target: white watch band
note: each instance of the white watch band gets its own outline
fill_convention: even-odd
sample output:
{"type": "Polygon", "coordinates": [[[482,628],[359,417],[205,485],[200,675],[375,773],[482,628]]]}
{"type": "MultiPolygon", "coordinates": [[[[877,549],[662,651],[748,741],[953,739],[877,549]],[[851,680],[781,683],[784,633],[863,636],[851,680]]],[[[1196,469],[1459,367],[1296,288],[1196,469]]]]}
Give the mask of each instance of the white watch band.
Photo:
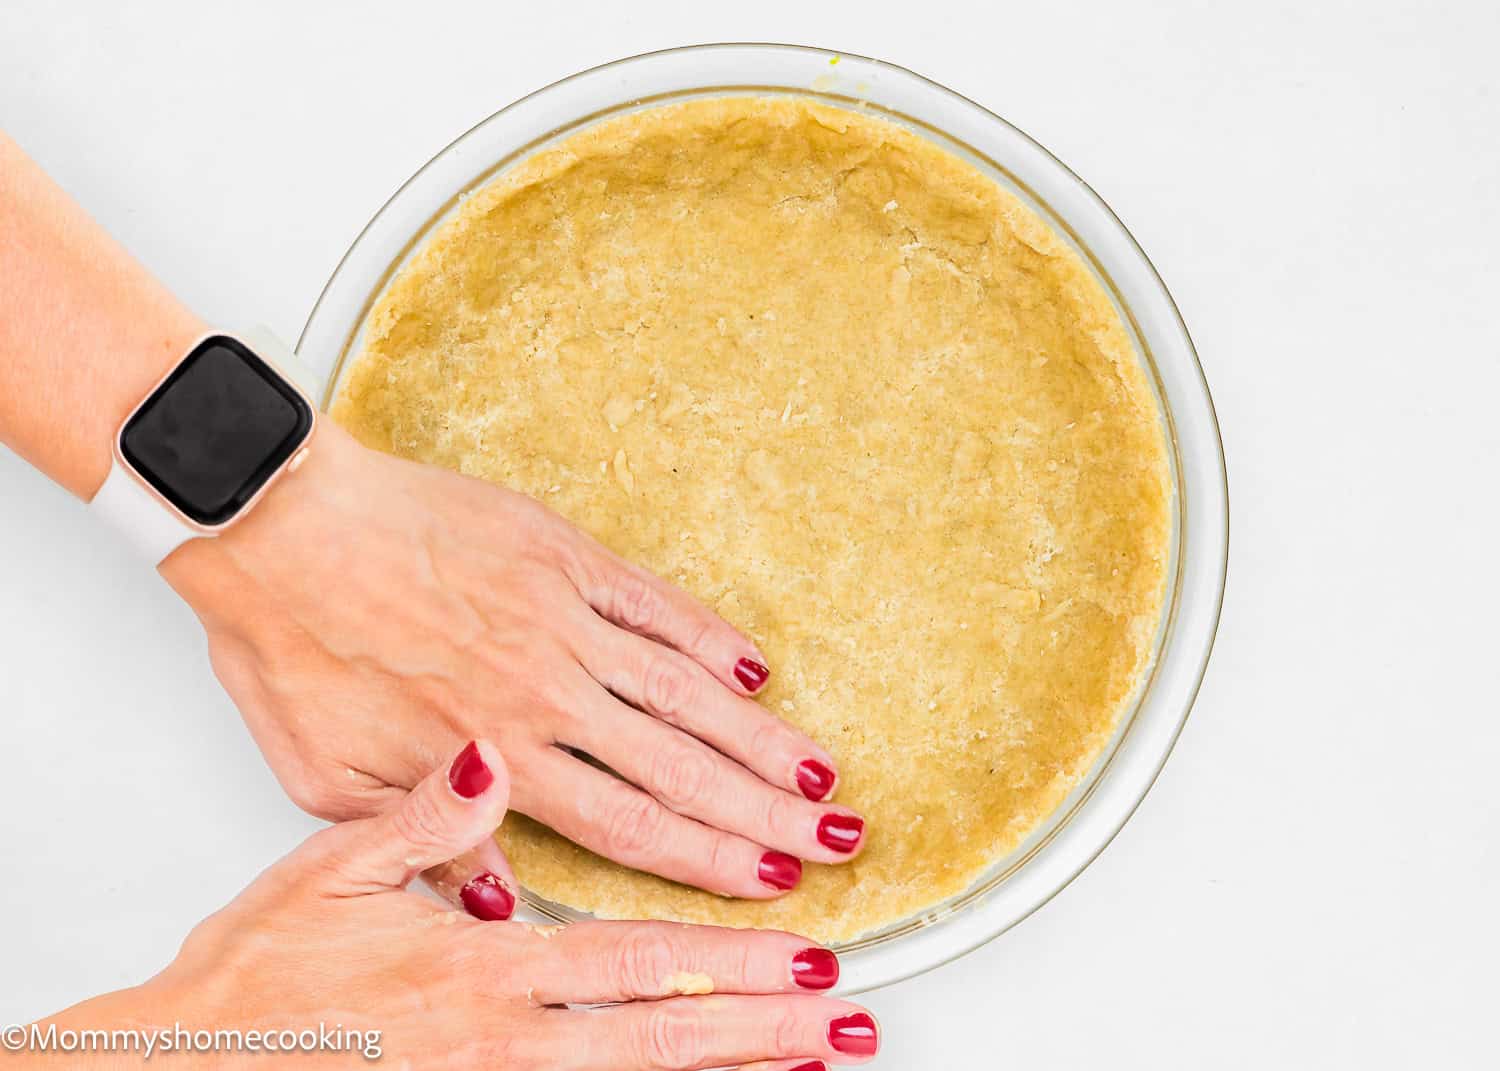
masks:
{"type": "Polygon", "coordinates": [[[92,512],[112,526],[152,565],[158,564],[183,543],[202,534],[188,525],[165,506],[115,459],[106,480],[90,503],[92,512]]]}
{"type": "MultiPolygon", "coordinates": [[[[177,513],[160,500],[121,464],[116,456],[106,479],[90,503],[91,511],[119,531],[133,547],[155,567],[185,541],[209,534],[190,525],[177,513]]],[[[293,382],[312,400],[318,397],[318,380],[298,357],[266,328],[258,326],[232,335],[293,382]]]]}
{"type": "Polygon", "coordinates": [[[255,325],[230,335],[242,342],[253,352],[274,366],[279,371],[298,386],[317,409],[321,390],[319,379],[291,348],[282,343],[269,329],[262,325],[255,325]]]}

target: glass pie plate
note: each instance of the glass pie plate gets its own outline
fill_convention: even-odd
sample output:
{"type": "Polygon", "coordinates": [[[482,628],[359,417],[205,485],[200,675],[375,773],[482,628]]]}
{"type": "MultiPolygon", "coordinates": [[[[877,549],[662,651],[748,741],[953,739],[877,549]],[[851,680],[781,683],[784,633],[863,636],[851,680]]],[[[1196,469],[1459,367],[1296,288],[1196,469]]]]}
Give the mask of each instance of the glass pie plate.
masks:
{"type": "MultiPolygon", "coordinates": [[[[1151,667],[1090,774],[1020,847],[998,861],[964,893],[843,946],[841,993],[860,992],[930,970],[994,938],[1044,904],[1101,852],[1141,802],[1174,745],[1199,688],[1214,639],[1224,587],[1228,539],[1227,485],[1220,436],[1207,386],[1183,320],[1150,261],[1111,210],[1085,183],[1026,134],[974,102],[908,70],[877,60],[818,48],[772,44],[715,44],[672,49],[616,61],[563,79],[498,111],[452,142],[401,187],[355,239],[316,303],[296,349],[322,379],[321,405],[326,409],[361,343],[366,317],[394,274],[466,195],[525,156],[589,124],[636,109],[708,95],[793,94],[877,115],[902,124],[966,160],[1017,194],[1074,245],[1116,303],[1155,391],[1169,452],[1174,490],[1168,588],[1151,667]]],[[[556,921],[579,917],[577,912],[527,895],[529,911],[556,921]]]]}

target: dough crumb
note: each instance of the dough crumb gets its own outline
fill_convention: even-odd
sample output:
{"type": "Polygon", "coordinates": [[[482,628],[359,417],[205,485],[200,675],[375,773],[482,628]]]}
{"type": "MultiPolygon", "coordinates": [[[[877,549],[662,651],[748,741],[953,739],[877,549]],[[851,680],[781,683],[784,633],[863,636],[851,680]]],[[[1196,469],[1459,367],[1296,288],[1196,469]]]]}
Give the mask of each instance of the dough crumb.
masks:
{"type": "Polygon", "coordinates": [[[709,975],[701,973],[675,972],[663,980],[663,987],[667,995],[704,995],[712,993],[715,987],[712,979],[709,975]]]}
{"type": "Polygon", "coordinates": [[[763,494],[769,497],[774,495],[780,490],[781,482],[773,462],[768,452],[757,449],[747,455],[744,465],[745,474],[753,485],[763,494]]]}
{"type": "Polygon", "coordinates": [[[620,449],[616,453],[613,460],[614,473],[617,481],[627,494],[633,494],[635,487],[634,477],[629,467],[628,460],[624,450],[620,449]]]}
{"type": "Polygon", "coordinates": [[[662,424],[669,424],[688,411],[693,401],[692,391],[682,383],[673,383],[670,389],[668,400],[660,412],[658,418],[662,424]]]}
{"type": "Polygon", "coordinates": [[[604,406],[602,412],[605,419],[612,430],[617,430],[626,425],[636,411],[636,406],[631,398],[623,394],[616,394],[609,399],[604,406]]]}

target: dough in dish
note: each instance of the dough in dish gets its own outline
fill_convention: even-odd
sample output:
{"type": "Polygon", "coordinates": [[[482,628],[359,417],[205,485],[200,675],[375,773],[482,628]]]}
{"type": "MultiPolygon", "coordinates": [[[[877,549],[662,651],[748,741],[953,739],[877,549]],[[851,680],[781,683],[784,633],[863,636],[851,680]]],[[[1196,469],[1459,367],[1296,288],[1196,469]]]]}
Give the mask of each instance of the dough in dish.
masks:
{"type": "Polygon", "coordinates": [[[620,868],[515,815],[499,834],[522,882],[545,898],[598,914],[781,928],[837,943],[896,922],[964,890],[1050,813],[1096,761],[1150,662],[1163,603],[1171,496],[1162,418],[1116,308],[1073,250],[1022,202],[969,164],[888,119],[790,97],[730,96],[648,108],[597,123],[528,158],[471,194],[398,273],[371,313],[363,345],[332,411],[366,445],[498,482],[538,497],[611,547],[687,588],[760,643],[774,670],[763,702],[828,747],[841,765],[839,800],[868,819],[867,850],[847,866],[809,866],[799,890],[772,902],[732,901],[620,868]]]}

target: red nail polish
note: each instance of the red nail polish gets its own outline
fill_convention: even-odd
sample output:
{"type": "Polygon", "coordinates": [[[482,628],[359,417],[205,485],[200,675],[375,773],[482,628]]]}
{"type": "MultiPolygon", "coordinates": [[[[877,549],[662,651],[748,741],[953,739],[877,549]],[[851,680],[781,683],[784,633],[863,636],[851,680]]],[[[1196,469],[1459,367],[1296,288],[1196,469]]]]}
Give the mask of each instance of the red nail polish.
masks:
{"type": "Polygon", "coordinates": [[[449,771],[449,782],[454,791],[460,796],[466,799],[472,799],[483,793],[494,782],[494,775],[481,756],[476,742],[471,741],[460,753],[454,761],[449,771]]]}
{"type": "Polygon", "coordinates": [[[835,1050],[844,1054],[859,1056],[869,1056],[875,1054],[878,1048],[878,1033],[875,1021],[869,1014],[861,1012],[834,1019],[828,1024],[828,1042],[835,1050]]]}
{"type": "Polygon", "coordinates": [[[857,817],[839,814],[830,814],[822,817],[819,821],[817,829],[817,838],[821,844],[830,849],[841,853],[852,853],[858,845],[864,831],[864,821],[857,817]]]}
{"type": "Polygon", "coordinates": [[[817,760],[809,759],[799,763],[796,769],[796,780],[799,788],[805,797],[814,801],[824,800],[832,790],[836,778],[833,770],[817,760]]]}
{"type": "Polygon", "coordinates": [[[795,955],[792,961],[792,976],[797,985],[803,988],[825,990],[834,986],[839,979],[839,963],[835,954],[827,949],[819,948],[808,948],[795,955]]]}
{"type": "Polygon", "coordinates": [[[790,855],[770,850],[762,856],[758,866],[758,877],[763,884],[778,890],[790,890],[799,883],[802,873],[802,861],[790,855]]]}
{"type": "Polygon", "coordinates": [[[761,663],[748,658],[741,658],[734,667],[734,675],[746,690],[752,692],[759,690],[765,683],[769,676],[769,669],[761,663]]]}
{"type": "Polygon", "coordinates": [[[515,897],[497,876],[487,871],[476,876],[463,886],[460,892],[460,898],[466,910],[474,917],[483,921],[506,921],[512,916],[515,906],[515,897]]]}
{"type": "Polygon", "coordinates": [[[828,1071],[827,1064],[820,1060],[815,1060],[797,1066],[790,1071],[828,1071]]]}

